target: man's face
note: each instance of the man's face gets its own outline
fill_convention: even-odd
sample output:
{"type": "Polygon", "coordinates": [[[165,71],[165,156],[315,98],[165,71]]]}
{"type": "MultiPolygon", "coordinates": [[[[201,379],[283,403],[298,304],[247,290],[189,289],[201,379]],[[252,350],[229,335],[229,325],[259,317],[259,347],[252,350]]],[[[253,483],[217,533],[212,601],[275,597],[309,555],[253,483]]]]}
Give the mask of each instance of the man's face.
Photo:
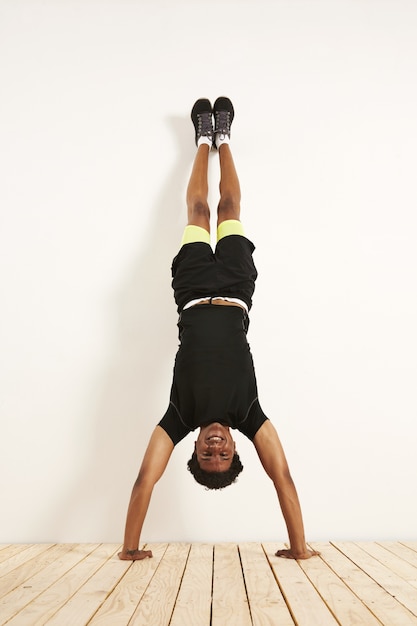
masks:
{"type": "Polygon", "coordinates": [[[229,431],[229,427],[223,425],[217,422],[215,422],[201,428],[195,446],[196,455],[201,469],[210,472],[220,472],[227,471],[231,464],[235,450],[235,443],[229,431]]]}

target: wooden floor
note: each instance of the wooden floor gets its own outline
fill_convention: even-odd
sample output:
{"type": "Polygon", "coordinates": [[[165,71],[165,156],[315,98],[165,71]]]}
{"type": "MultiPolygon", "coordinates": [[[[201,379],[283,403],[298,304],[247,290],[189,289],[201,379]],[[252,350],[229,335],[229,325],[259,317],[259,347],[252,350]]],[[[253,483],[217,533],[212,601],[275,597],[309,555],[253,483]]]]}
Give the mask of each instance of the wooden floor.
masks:
{"type": "Polygon", "coordinates": [[[417,542],[354,543],[348,542],[315,543],[310,545],[321,552],[321,556],[305,561],[296,562],[272,556],[283,544],[150,544],[154,558],[134,563],[120,561],[116,555],[121,546],[113,544],[66,544],[0,545],[0,625],[29,626],[45,624],[59,626],[127,626],[250,626],[335,626],[417,626],[417,542]]]}

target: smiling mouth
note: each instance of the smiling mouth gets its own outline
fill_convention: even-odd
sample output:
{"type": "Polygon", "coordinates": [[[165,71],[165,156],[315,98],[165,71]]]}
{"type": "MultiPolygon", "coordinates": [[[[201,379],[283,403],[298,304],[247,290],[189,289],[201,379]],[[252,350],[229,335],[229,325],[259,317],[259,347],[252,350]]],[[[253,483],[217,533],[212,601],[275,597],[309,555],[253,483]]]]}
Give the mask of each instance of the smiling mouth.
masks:
{"type": "Polygon", "coordinates": [[[213,435],[206,438],[206,441],[211,442],[220,442],[224,441],[224,437],[219,436],[215,435],[213,435]]]}

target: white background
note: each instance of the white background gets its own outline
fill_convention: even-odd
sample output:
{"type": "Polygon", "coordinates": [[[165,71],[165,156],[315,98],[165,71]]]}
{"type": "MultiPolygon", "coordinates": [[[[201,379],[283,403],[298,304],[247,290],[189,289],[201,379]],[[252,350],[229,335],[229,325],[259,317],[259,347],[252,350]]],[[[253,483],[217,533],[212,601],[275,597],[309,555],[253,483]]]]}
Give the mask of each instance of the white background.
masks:
{"type": "MultiPolygon", "coordinates": [[[[242,185],[242,221],[257,247],[255,258],[259,273],[249,335],[256,366],[261,403],[280,433],[301,499],[308,539],[415,539],[416,517],[417,194],[416,189],[417,105],[417,4],[413,1],[216,0],[192,1],[4,1],[0,2],[1,327],[0,542],[77,541],[121,541],[129,496],[149,435],[167,407],[173,361],[177,345],[176,312],[170,288],[170,266],[185,224],[184,194],[195,151],[190,109],[196,98],[229,95],[236,108],[232,145],[242,185]]],[[[185,468],[195,437],[191,434],[175,450],[167,472],[156,487],[143,533],[143,540],[286,540],[286,534],[274,489],[261,468],[252,445],[237,432],[236,440],[245,468],[237,484],[219,493],[209,493],[197,485],[185,468]]],[[[218,198],[218,159],[214,152],[210,160],[211,201],[214,211],[218,198]]]]}

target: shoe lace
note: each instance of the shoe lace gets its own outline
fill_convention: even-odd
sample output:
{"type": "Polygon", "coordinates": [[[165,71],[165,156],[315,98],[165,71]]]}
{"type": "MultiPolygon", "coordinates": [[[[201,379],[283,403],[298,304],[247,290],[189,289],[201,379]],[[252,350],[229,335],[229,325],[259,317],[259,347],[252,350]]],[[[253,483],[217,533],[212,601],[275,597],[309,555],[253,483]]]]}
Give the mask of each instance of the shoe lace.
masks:
{"type": "Polygon", "coordinates": [[[213,132],[212,117],[210,112],[198,114],[198,132],[199,136],[207,136],[211,138],[213,137],[213,132]]]}
{"type": "Polygon", "coordinates": [[[216,126],[215,128],[215,132],[225,135],[230,135],[230,111],[217,111],[215,117],[216,126]]]}

